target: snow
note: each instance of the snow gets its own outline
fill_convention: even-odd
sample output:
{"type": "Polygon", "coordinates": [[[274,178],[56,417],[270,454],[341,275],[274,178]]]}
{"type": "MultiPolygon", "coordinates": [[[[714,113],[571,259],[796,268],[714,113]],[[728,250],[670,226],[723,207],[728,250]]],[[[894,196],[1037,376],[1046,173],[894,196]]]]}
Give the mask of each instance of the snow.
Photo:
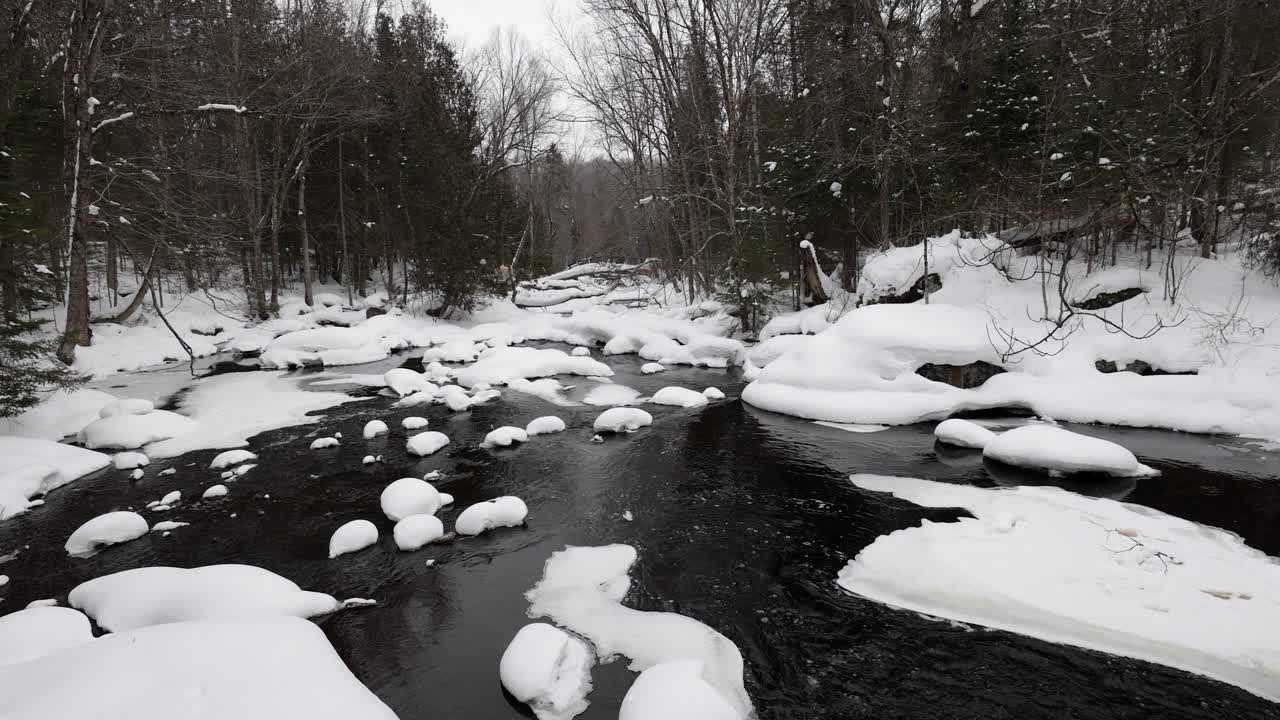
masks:
{"type": "Polygon", "coordinates": [[[188,526],[189,523],[171,520],[166,520],[155,523],[151,528],[151,532],[160,532],[165,533],[179,528],[188,526]]]}
{"type": "Polygon", "coordinates": [[[93,717],[97,720],[129,720],[168,718],[234,718],[238,720],[279,720],[283,718],[307,718],[311,720],[395,720],[395,715],[351,674],[318,627],[309,621],[287,617],[249,620],[218,620],[172,623],[107,636],[23,663],[0,667],[0,715],[27,720],[62,720],[93,717]]]}
{"type": "Polygon", "coordinates": [[[1132,453],[1116,443],[1075,433],[1052,425],[1034,424],[1011,429],[991,439],[985,446],[984,457],[1020,467],[1046,471],[1054,475],[1084,472],[1097,472],[1123,477],[1138,477],[1156,474],[1154,470],[1140,463],[1132,453]]]}
{"type": "Polygon", "coordinates": [[[571,388],[552,378],[544,378],[530,381],[522,378],[514,378],[508,384],[509,389],[539,397],[557,405],[566,406],[574,404],[563,397],[563,392],[571,388]]]}
{"type": "Polygon", "coordinates": [[[642,365],[641,370],[642,373],[647,375],[665,371],[666,368],[661,364],[656,362],[649,362],[642,365]]]}
{"type": "Polygon", "coordinates": [[[967,420],[953,418],[944,421],[935,426],[934,435],[938,441],[946,444],[968,448],[983,449],[997,434],[982,426],[967,420]]]}
{"type": "Polygon", "coordinates": [[[378,539],[378,530],[372,522],[362,519],[358,519],[346,523],[338,528],[332,535],[329,542],[329,559],[335,558],[341,555],[366,548],[376,543],[378,539]]]}
{"type": "Polygon", "coordinates": [[[112,459],[113,467],[118,470],[129,470],[145,466],[149,464],[150,460],[144,453],[130,451],[115,454],[112,459]]]}
{"type": "Polygon", "coordinates": [[[134,414],[123,413],[104,416],[88,424],[80,431],[79,440],[89,449],[132,449],[187,433],[194,432],[200,428],[192,419],[170,411],[157,410],[144,413],[134,414]]]}
{"type": "Polygon", "coordinates": [[[852,482],[865,490],[888,493],[925,507],[965,508],[975,516],[944,523],[928,522],[880,537],[860,552],[839,574],[839,585],[858,595],[902,609],[1163,664],[1236,685],[1271,700],[1280,699],[1280,636],[1257,630],[1275,625],[1275,598],[1280,596],[1280,564],[1232,533],[1190,522],[1144,507],[1074,494],[1055,487],[980,488],[907,478],[855,475],[852,482]]]}
{"type": "Polygon", "coordinates": [[[512,496],[504,496],[471,505],[459,515],[455,523],[455,529],[458,534],[471,536],[478,535],[488,530],[501,527],[513,527],[523,524],[528,513],[527,505],[519,498],[512,496]]]}
{"type": "Polygon", "coordinates": [[[705,676],[705,666],[699,659],[671,660],[652,666],[640,674],[624,696],[618,716],[619,720],[742,720],[743,716],[710,684],[705,676]]]}
{"type": "Polygon", "coordinates": [[[449,439],[445,434],[434,431],[427,431],[410,437],[405,445],[408,453],[418,456],[428,456],[438,451],[449,443],[449,439]]]}
{"type": "Polygon", "coordinates": [[[532,436],[562,432],[566,429],[566,424],[562,419],[556,416],[541,416],[529,422],[524,430],[528,436],[532,436]]]}
{"type": "Polygon", "coordinates": [[[216,484],[206,489],[202,494],[202,498],[209,499],[224,496],[228,494],[228,488],[222,484],[216,484]]]}
{"type": "Polygon", "coordinates": [[[598,656],[624,655],[631,660],[630,669],[639,672],[673,660],[696,660],[703,664],[702,676],[735,712],[731,717],[746,718],[753,708],[743,685],[743,663],[740,651],[729,639],[697,620],[676,613],[637,611],[621,604],[630,586],[629,571],[637,558],[636,550],[628,545],[616,544],[599,547],[568,547],[551,555],[545,565],[542,579],[527,593],[530,618],[547,617],[561,627],[591,642],[598,656]]]}
{"type": "Polygon", "coordinates": [[[469,340],[464,339],[448,341],[426,350],[422,356],[423,363],[442,362],[467,363],[475,362],[481,352],[486,347],[469,340]]]}
{"type": "Polygon", "coordinates": [[[145,475],[144,471],[140,468],[138,468],[133,470],[130,476],[132,480],[141,480],[145,475]]]}
{"type": "Polygon", "coordinates": [[[32,507],[31,498],[42,495],[69,483],[84,475],[97,471],[111,464],[111,457],[105,454],[44,439],[8,436],[0,436],[0,522],[21,513],[32,507]]]}
{"type": "Polygon", "coordinates": [[[711,401],[721,400],[725,398],[724,392],[715,387],[707,387],[703,392],[704,397],[711,401]]]}
{"type": "Polygon", "coordinates": [[[100,515],[87,521],[74,531],[65,544],[65,549],[69,555],[85,557],[93,554],[104,547],[129,541],[147,534],[150,528],[145,518],[137,513],[128,511],[116,511],[100,515]]]}
{"type": "Polygon", "coordinates": [[[607,410],[600,414],[594,421],[593,428],[595,432],[630,432],[642,427],[652,425],[652,416],[647,412],[636,408],[622,407],[615,407],[607,410]]]}
{"type": "Polygon", "coordinates": [[[335,437],[321,437],[314,440],[310,443],[310,450],[316,450],[337,447],[341,442],[335,437]]]}
{"type": "MultiPolygon", "coordinates": [[[[0,616],[0,668],[52,654],[61,650],[92,641],[93,637],[89,619],[79,611],[61,607],[35,607],[0,616]]],[[[0,709],[5,702],[0,699],[0,709]]]]}
{"type": "Polygon", "coordinates": [[[571,351],[571,355],[577,357],[590,356],[590,352],[589,348],[582,346],[577,346],[571,351]]]}
{"type": "Polygon", "coordinates": [[[416,416],[405,417],[401,422],[401,426],[407,430],[414,430],[419,429],[428,425],[428,419],[416,416]]]}
{"type": "Polygon", "coordinates": [[[243,449],[236,449],[222,452],[216,456],[210,464],[210,469],[216,470],[220,470],[244,463],[252,460],[256,460],[258,456],[254,453],[243,449]]]}
{"type": "Polygon", "coordinates": [[[676,406],[686,408],[690,408],[702,406],[708,404],[708,398],[700,392],[677,386],[669,386],[661,389],[654,394],[650,401],[656,404],[676,406]]]}
{"type": "Polygon", "coordinates": [[[99,417],[106,418],[122,415],[143,415],[155,411],[154,403],[148,400],[139,398],[127,398],[125,399],[115,400],[103,406],[99,412],[99,417]]]}
{"type": "Polygon", "coordinates": [[[529,705],[539,720],[568,720],[585,710],[588,705],[586,697],[591,688],[590,670],[594,662],[594,654],[583,641],[551,625],[544,623],[531,623],[521,628],[503,653],[499,665],[499,674],[503,687],[518,700],[529,705]]]}
{"type": "Polygon", "coordinates": [[[613,372],[608,366],[589,357],[575,357],[557,349],[541,349],[525,347],[499,347],[485,352],[475,363],[458,371],[456,377],[458,384],[468,387],[473,387],[478,384],[503,385],[516,378],[525,379],[563,374],[572,374],[586,376],[612,376],[613,372]]]}
{"type": "Polygon", "coordinates": [[[159,504],[169,506],[171,506],[179,502],[181,498],[181,491],[174,490],[167,493],[160,499],[159,504]]]}
{"type": "Polygon", "coordinates": [[[52,394],[39,405],[11,418],[0,418],[0,436],[10,435],[56,441],[66,436],[77,434],[86,425],[99,418],[101,409],[117,399],[113,395],[94,389],[80,388],[70,392],[57,392],[52,394]]]}
{"type": "Polygon", "coordinates": [[[522,443],[528,441],[528,435],[525,429],[511,426],[503,426],[487,433],[481,445],[484,448],[507,447],[517,443],[522,443]]]}
{"type": "Polygon", "coordinates": [[[434,392],[434,386],[424,375],[406,368],[395,368],[385,372],[383,378],[385,385],[401,397],[428,390],[434,392]]]}
{"type": "Polygon", "coordinates": [[[388,485],[380,495],[380,507],[385,516],[395,523],[409,516],[422,514],[433,515],[442,505],[439,493],[429,482],[413,477],[405,477],[397,480],[388,485]]]}
{"type": "Polygon", "coordinates": [[[635,403],[640,395],[639,391],[626,386],[612,383],[605,383],[592,388],[583,399],[584,404],[596,406],[625,406],[635,403]]]}
{"type": "Polygon", "coordinates": [[[363,432],[364,439],[371,439],[383,434],[387,434],[389,429],[386,423],[380,420],[371,420],[364,425],[363,432]]]}
{"type": "Polygon", "coordinates": [[[160,624],[198,620],[263,618],[281,616],[310,617],[337,611],[340,603],[327,594],[304,591],[291,581],[265,569],[244,564],[221,564],[187,569],[161,566],[136,568],[99,577],[80,584],[70,592],[68,599],[71,606],[84,612],[108,632],[122,632],[160,624]]]}
{"type": "Polygon", "coordinates": [[[402,551],[414,551],[444,536],[443,521],[431,514],[413,514],[405,517],[397,522],[393,530],[393,536],[398,549],[402,551]]]}

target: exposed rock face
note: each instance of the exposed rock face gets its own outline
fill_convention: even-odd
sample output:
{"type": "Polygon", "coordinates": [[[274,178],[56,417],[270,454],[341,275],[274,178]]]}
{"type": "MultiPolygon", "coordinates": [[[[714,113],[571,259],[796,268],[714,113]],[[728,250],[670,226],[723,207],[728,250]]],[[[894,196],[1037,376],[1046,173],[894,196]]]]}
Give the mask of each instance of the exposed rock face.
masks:
{"type": "Polygon", "coordinates": [[[897,295],[884,295],[867,299],[865,304],[869,305],[876,304],[903,304],[916,302],[924,298],[926,291],[931,294],[941,289],[942,283],[940,276],[936,273],[930,273],[920,277],[912,286],[905,291],[897,295]]]}
{"type": "Polygon", "coordinates": [[[930,380],[947,384],[963,389],[975,388],[980,386],[993,376],[1005,372],[1002,367],[983,361],[978,361],[965,365],[952,365],[928,363],[917,369],[916,373],[930,380]]]}
{"type": "Polygon", "coordinates": [[[1121,367],[1114,361],[1100,359],[1095,362],[1095,366],[1098,371],[1104,373],[1113,373],[1121,371],[1132,372],[1143,376],[1166,375],[1196,375],[1197,371],[1187,371],[1171,372],[1155,367],[1143,360],[1134,360],[1121,367]]]}
{"type": "Polygon", "coordinates": [[[1143,288],[1127,288],[1111,292],[1104,292],[1075,304],[1074,307],[1085,310],[1097,310],[1104,309],[1133,298],[1145,292],[1143,288]]]}
{"type": "Polygon", "coordinates": [[[387,314],[387,310],[384,308],[371,307],[366,309],[366,319],[381,315],[387,314]]]}

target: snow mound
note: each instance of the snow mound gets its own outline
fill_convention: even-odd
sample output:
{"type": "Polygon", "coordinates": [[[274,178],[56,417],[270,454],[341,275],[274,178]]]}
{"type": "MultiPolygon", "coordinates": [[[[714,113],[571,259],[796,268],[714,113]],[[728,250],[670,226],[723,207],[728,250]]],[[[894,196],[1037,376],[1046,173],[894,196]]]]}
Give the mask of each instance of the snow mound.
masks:
{"type": "Polygon", "coordinates": [[[640,395],[639,391],[626,386],[610,383],[605,383],[592,388],[583,399],[584,404],[596,406],[623,406],[630,405],[636,402],[640,395]]]}
{"type": "Polygon", "coordinates": [[[313,450],[325,449],[338,446],[340,444],[338,438],[334,437],[322,437],[314,440],[310,443],[310,449],[313,450]]]}
{"type": "Polygon", "coordinates": [[[523,524],[528,513],[527,505],[519,498],[514,496],[503,496],[470,506],[459,515],[455,524],[455,529],[458,534],[471,536],[478,535],[488,530],[501,527],[513,527],[523,524]]]}
{"type": "Polygon", "coordinates": [[[83,611],[108,632],[118,632],[167,623],[200,620],[285,616],[310,617],[336,611],[340,604],[328,594],[304,591],[291,581],[262,568],[240,564],[221,564],[188,569],[160,566],[137,568],[99,577],[81,584],[72,590],[68,599],[71,606],[83,611]]]}
{"type": "Polygon", "coordinates": [[[364,425],[363,432],[363,439],[370,439],[389,432],[389,428],[385,422],[380,420],[371,420],[364,425]]]}
{"type": "Polygon", "coordinates": [[[661,389],[652,396],[651,401],[656,404],[676,406],[686,408],[698,407],[708,404],[708,398],[703,394],[686,388],[675,386],[669,386],[661,389]]]}
{"type": "Polygon", "coordinates": [[[148,457],[143,453],[130,451],[115,454],[112,459],[113,467],[118,470],[130,470],[148,465],[150,461],[148,457]]]}
{"type": "Polygon", "coordinates": [[[1273,700],[1280,699],[1280,636],[1256,630],[1274,625],[1275,605],[1266,599],[1280,597],[1280,564],[1232,533],[1188,521],[1144,507],[1080,495],[1052,487],[981,488],[908,478],[854,475],[853,484],[868,491],[885,492],[924,507],[966,508],[974,515],[954,522],[929,522],[882,536],[865,548],[839,573],[838,584],[857,595],[902,609],[1144,660],[1212,677],[1273,700]]]}
{"type": "Polygon", "coordinates": [[[565,406],[574,404],[563,396],[563,392],[571,388],[552,378],[544,378],[530,381],[522,378],[516,378],[509,381],[508,385],[509,389],[540,397],[554,404],[565,406]]]}
{"type": "Polygon", "coordinates": [[[383,378],[385,385],[401,397],[424,391],[434,391],[434,386],[424,375],[406,368],[395,368],[385,372],[383,378]]]}
{"type": "Polygon", "coordinates": [[[556,416],[543,416],[534,419],[527,424],[525,431],[528,436],[532,436],[562,432],[566,429],[566,424],[562,419],[556,416]]]}
{"type": "Polygon", "coordinates": [[[410,437],[407,442],[406,449],[410,454],[418,456],[428,456],[438,451],[449,443],[449,439],[445,434],[434,431],[427,431],[410,437]]]}
{"type": "Polygon", "coordinates": [[[80,388],[72,391],[53,393],[38,405],[14,417],[0,418],[0,436],[9,435],[55,441],[70,435],[76,435],[86,425],[100,417],[100,409],[117,400],[113,395],[97,390],[80,388]]]}
{"type": "Polygon", "coordinates": [[[105,454],[48,440],[23,437],[0,436],[0,521],[25,512],[31,505],[31,498],[46,493],[111,464],[112,458],[105,454]]]}
{"type": "Polygon", "coordinates": [[[663,365],[656,362],[650,362],[642,365],[641,372],[646,375],[653,374],[665,371],[666,369],[663,365]]]}
{"type": "Polygon", "coordinates": [[[413,477],[405,477],[397,480],[388,485],[380,495],[380,507],[385,516],[395,523],[409,516],[422,514],[433,515],[441,506],[440,494],[429,482],[413,477]]]}
{"type": "Polygon", "coordinates": [[[514,444],[526,442],[528,439],[528,435],[525,429],[511,426],[503,426],[491,431],[487,433],[481,445],[483,448],[506,447],[510,446],[514,444]]]}
{"type": "Polygon", "coordinates": [[[19,663],[41,657],[94,640],[89,619],[79,611],[61,607],[34,607],[25,609],[0,617],[0,667],[19,663]]]}
{"type": "Polygon", "coordinates": [[[214,458],[209,467],[214,470],[220,470],[247,462],[252,460],[256,460],[258,456],[254,453],[241,449],[235,449],[222,452],[214,458]]]}
{"type": "Polygon", "coordinates": [[[721,400],[725,398],[724,392],[715,387],[707,387],[702,393],[708,400],[713,401],[721,400]]]}
{"type": "Polygon", "coordinates": [[[228,490],[226,486],[221,484],[216,484],[206,489],[202,494],[202,498],[207,499],[225,496],[228,494],[228,490]]]}
{"type": "Polygon", "coordinates": [[[407,430],[414,430],[419,429],[428,425],[428,419],[416,416],[405,417],[401,422],[401,426],[407,430]]]}
{"type": "Polygon", "coordinates": [[[583,346],[580,346],[573,348],[570,354],[576,357],[583,357],[590,356],[590,352],[589,348],[583,346]]]}
{"type": "Polygon", "coordinates": [[[556,349],[540,349],[524,347],[499,347],[485,352],[474,364],[458,371],[456,379],[461,386],[472,387],[482,382],[491,385],[504,385],[516,378],[525,379],[563,374],[604,377],[613,376],[613,371],[606,365],[589,357],[575,357],[556,349]]]}
{"type": "Polygon", "coordinates": [[[162,505],[171,506],[179,502],[181,498],[181,491],[174,490],[167,493],[160,499],[159,504],[162,505]]]}
{"type": "Polygon", "coordinates": [[[693,660],[702,662],[702,670],[698,675],[733,709],[735,718],[746,718],[753,708],[743,683],[743,664],[741,653],[732,641],[701,622],[675,613],[638,611],[621,605],[630,587],[629,570],[638,558],[635,549],[628,545],[615,544],[601,547],[568,547],[551,555],[545,565],[542,579],[527,594],[530,617],[548,617],[558,625],[589,641],[600,657],[623,655],[631,660],[630,669],[639,672],[674,660],[693,660]]]}
{"type": "Polygon", "coordinates": [[[157,410],[144,413],[123,413],[102,417],[84,427],[79,434],[79,440],[89,449],[133,449],[155,442],[194,432],[200,428],[199,424],[187,417],[170,411],[157,410]]]}
{"type": "Polygon", "coordinates": [[[422,358],[423,363],[438,362],[470,363],[475,362],[480,353],[486,346],[478,344],[469,340],[464,339],[448,341],[424,351],[422,358]]]}
{"type": "Polygon", "coordinates": [[[234,718],[238,720],[279,720],[283,718],[395,720],[395,715],[349,672],[320,629],[309,621],[289,617],[251,620],[224,620],[172,623],[107,636],[23,663],[0,667],[0,688],[11,689],[3,694],[5,716],[27,720],[62,720],[93,717],[97,720],[137,720],[141,718],[234,718]]]}
{"type": "Polygon", "coordinates": [[[982,449],[992,440],[996,437],[996,433],[982,426],[967,420],[953,418],[944,421],[935,426],[934,435],[939,442],[960,447],[982,449]]]}
{"type": "Polygon", "coordinates": [[[638,408],[620,407],[615,407],[601,413],[594,422],[593,426],[594,432],[631,432],[641,427],[652,425],[652,416],[647,412],[638,408]]]}
{"type": "Polygon", "coordinates": [[[398,549],[402,551],[414,551],[444,536],[444,526],[440,519],[430,514],[416,514],[407,516],[397,522],[393,530],[393,536],[398,549]]]}
{"type": "Polygon", "coordinates": [[[1034,424],[1011,429],[990,440],[986,445],[983,453],[985,457],[1011,465],[1048,472],[1052,475],[1058,475],[1085,472],[1099,472],[1121,477],[1138,477],[1158,474],[1154,470],[1140,463],[1131,452],[1116,443],[1075,433],[1052,425],[1034,424]]]}
{"type": "Polygon", "coordinates": [[[502,655],[499,668],[501,682],[508,692],[518,700],[529,705],[539,720],[568,720],[584,711],[588,704],[586,697],[591,688],[590,670],[594,662],[593,653],[583,641],[551,625],[543,623],[530,623],[519,630],[502,655]]]}
{"type": "Polygon", "coordinates": [[[743,716],[704,678],[705,667],[699,659],[669,661],[652,666],[641,673],[624,696],[619,713],[619,720],[742,720],[743,716]]]}
{"type": "Polygon", "coordinates": [[[378,539],[378,531],[375,525],[367,520],[360,519],[348,522],[338,528],[331,537],[329,543],[329,559],[335,558],[341,555],[366,548],[376,543],[378,539]]]}
{"type": "Polygon", "coordinates": [[[73,556],[86,557],[93,554],[104,547],[129,541],[147,534],[150,528],[145,518],[137,513],[128,511],[116,511],[94,517],[75,530],[66,542],[64,547],[68,554],[73,556]]]}
{"type": "Polygon", "coordinates": [[[99,411],[99,418],[106,418],[124,415],[137,415],[150,413],[155,410],[154,403],[146,399],[134,398],[116,400],[105,405],[99,411]]]}
{"type": "Polygon", "coordinates": [[[188,526],[190,523],[172,520],[166,520],[164,521],[158,522],[151,527],[151,532],[167,532],[188,526]]]}

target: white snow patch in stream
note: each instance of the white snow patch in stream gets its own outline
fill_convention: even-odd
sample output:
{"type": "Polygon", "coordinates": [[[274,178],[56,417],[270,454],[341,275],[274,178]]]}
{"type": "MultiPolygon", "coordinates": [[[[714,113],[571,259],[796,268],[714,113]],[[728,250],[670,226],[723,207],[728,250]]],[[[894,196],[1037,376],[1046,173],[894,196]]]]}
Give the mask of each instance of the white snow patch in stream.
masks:
{"type": "Polygon", "coordinates": [[[576,357],[557,349],[542,349],[523,347],[499,347],[487,351],[473,364],[458,371],[456,377],[458,384],[468,387],[473,387],[481,383],[492,385],[502,385],[518,378],[528,379],[563,374],[573,374],[585,376],[613,376],[613,371],[606,365],[589,357],[576,357]]]}
{"type": "Polygon", "coordinates": [[[430,514],[415,514],[404,517],[397,522],[393,530],[393,537],[398,549],[402,551],[414,551],[444,536],[444,526],[440,519],[430,514]]]}
{"type": "MultiPolygon", "coordinates": [[[[752,713],[752,705],[743,683],[743,660],[740,652],[732,641],[701,622],[677,613],[639,611],[621,605],[630,587],[629,571],[637,558],[636,550],[630,545],[615,544],[601,547],[568,547],[552,554],[546,563],[542,579],[525,596],[531,603],[528,613],[531,618],[545,617],[590,642],[599,657],[622,655],[632,660],[629,669],[639,672],[670,661],[692,660],[702,662],[701,676],[733,711],[732,718],[745,718],[752,713]]],[[[684,681],[661,682],[665,692],[679,692],[688,686],[684,681]]]]}
{"type": "Polygon", "coordinates": [[[428,420],[425,418],[417,416],[411,416],[404,418],[401,422],[402,429],[413,430],[420,429],[428,425],[428,420]]]}
{"type": "Polygon", "coordinates": [[[247,462],[252,460],[256,460],[258,456],[256,454],[244,449],[235,449],[222,452],[216,456],[210,464],[210,469],[216,470],[220,470],[247,462]]]}
{"type": "Polygon", "coordinates": [[[151,529],[145,518],[137,513],[128,511],[116,511],[103,514],[86,521],[73,532],[64,545],[65,550],[72,556],[86,557],[107,546],[127,542],[143,536],[151,529]]]}
{"type": "Polygon", "coordinates": [[[689,389],[677,386],[667,386],[655,392],[650,401],[655,404],[667,405],[686,408],[700,407],[708,404],[708,398],[702,393],[689,389]]]}
{"type": "Polygon", "coordinates": [[[900,477],[853,475],[853,483],[864,490],[887,493],[924,507],[965,508],[975,516],[952,522],[929,522],[879,537],[839,571],[838,584],[853,593],[898,608],[1162,664],[1236,685],[1270,700],[1280,700],[1280,635],[1258,629],[1275,627],[1280,616],[1280,564],[1230,532],[1180,519],[1146,507],[1079,495],[1054,487],[981,488],[900,477]]]}
{"type": "Polygon", "coordinates": [[[637,390],[623,385],[611,383],[605,383],[592,388],[583,399],[584,404],[596,406],[625,406],[634,404],[638,399],[641,393],[637,390]]]}
{"type": "Polygon", "coordinates": [[[386,423],[381,420],[370,420],[364,426],[362,434],[364,439],[372,439],[380,435],[389,433],[389,429],[386,423]]]}
{"type": "Polygon", "coordinates": [[[556,416],[543,416],[534,419],[527,424],[525,429],[527,436],[532,436],[562,432],[566,429],[566,423],[560,418],[556,416]]]}
{"type": "Polygon", "coordinates": [[[450,440],[445,434],[435,431],[427,431],[410,437],[405,445],[408,453],[418,456],[427,456],[433,454],[449,444],[450,440]]]}
{"type": "Polygon", "coordinates": [[[220,484],[216,484],[206,489],[202,494],[202,498],[208,499],[225,496],[229,493],[226,485],[220,484]]]}
{"type": "Polygon", "coordinates": [[[139,448],[151,443],[198,431],[200,426],[188,417],[170,411],[155,410],[142,413],[123,413],[104,416],[86,425],[79,433],[79,440],[89,449],[128,449],[139,448]]]}
{"type": "Polygon", "coordinates": [[[529,705],[539,720],[568,720],[584,711],[588,705],[586,698],[591,689],[590,672],[595,660],[593,653],[585,642],[547,623],[531,623],[521,628],[504,651],[499,664],[500,680],[508,692],[518,700],[529,705]]]}
{"type": "Polygon", "coordinates": [[[329,558],[332,559],[344,554],[357,551],[368,547],[376,543],[378,539],[378,531],[376,526],[368,520],[360,519],[347,522],[338,528],[332,535],[329,542],[329,558]]]}
{"type": "Polygon", "coordinates": [[[128,451],[115,454],[112,459],[113,467],[118,470],[130,470],[148,465],[150,462],[149,458],[143,453],[132,451],[128,451]]]}
{"type": "Polygon", "coordinates": [[[669,661],[655,665],[643,671],[628,690],[621,703],[618,720],[741,720],[742,716],[713,686],[706,675],[706,665],[696,658],[669,661]]]}
{"type": "Polygon", "coordinates": [[[13,436],[0,436],[0,521],[22,513],[32,506],[31,497],[44,494],[69,483],[84,475],[97,471],[111,464],[112,458],[106,454],[48,440],[13,436]]]}
{"type": "Polygon", "coordinates": [[[666,369],[662,364],[655,362],[650,362],[642,365],[641,372],[646,375],[659,373],[665,371],[666,369]]]}
{"type": "Polygon", "coordinates": [[[415,477],[405,477],[397,480],[389,484],[380,495],[380,507],[385,516],[395,523],[409,516],[422,514],[433,515],[442,505],[440,494],[430,483],[415,477]]]}
{"type": "Polygon", "coordinates": [[[979,449],[985,448],[988,443],[996,437],[996,433],[982,426],[967,420],[954,418],[943,421],[935,427],[934,434],[937,440],[943,443],[960,447],[979,449]]]}
{"type": "Polygon", "coordinates": [[[648,412],[637,408],[623,407],[615,407],[605,411],[596,418],[593,424],[594,432],[612,432],[616,433],[631,432],[641,427],[651,425],[653,418],[648,412]]]}
{"type": "Polygon", "coordinates": [[[528,441],[528,434],[525,429],[512,426],[502,426],[487,433],[481,444],[482,448],[490,449],[498,447],[507,447],[528,441]]]}
{"type": "Polygon", "coordinates": [[[503,527],[514,527],[523,523],[528,515],[527,505],[519,498],[514,496],[504,496],[471,505],[460,514],[455,523],[455,530],[459,535],[476,536],[488,530],[503,527]]]}
{"type": "Polygon", "coordinates": [[[1130,451],[1116,443],[1072,432],[1052,425],[1034,424],[1011,429],[992,438],[984,447],[983,456],[1011,465],[1049,472],[1052,476],[1083,472],[1097,472],[1122,477],[1140,477],[1158,474],[1154,469],[1140,463],[1130,451]]]}

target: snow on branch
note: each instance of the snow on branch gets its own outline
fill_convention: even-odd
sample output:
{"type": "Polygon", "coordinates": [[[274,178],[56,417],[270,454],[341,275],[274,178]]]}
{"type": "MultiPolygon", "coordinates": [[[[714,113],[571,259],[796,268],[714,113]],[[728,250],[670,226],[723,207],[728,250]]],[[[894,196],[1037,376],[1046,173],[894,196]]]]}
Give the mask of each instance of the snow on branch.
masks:
{"type": "Polygon", "coordinates": [[[133,117],[135,113],[131,111],[129,111],[114,117],[106,119],[102,121],[92,128],[92,133],[96,133],[106,126],[118,122],[127,120],[133,117]]]}
{"type": "Polygon", "coordinates": [[[222,111],[233,112],[237,114],[242,114],[248,111],[244,106],[238,106],[233,104],[217,103],[207,103],[196,108],[197,111],[222,111]]]}

